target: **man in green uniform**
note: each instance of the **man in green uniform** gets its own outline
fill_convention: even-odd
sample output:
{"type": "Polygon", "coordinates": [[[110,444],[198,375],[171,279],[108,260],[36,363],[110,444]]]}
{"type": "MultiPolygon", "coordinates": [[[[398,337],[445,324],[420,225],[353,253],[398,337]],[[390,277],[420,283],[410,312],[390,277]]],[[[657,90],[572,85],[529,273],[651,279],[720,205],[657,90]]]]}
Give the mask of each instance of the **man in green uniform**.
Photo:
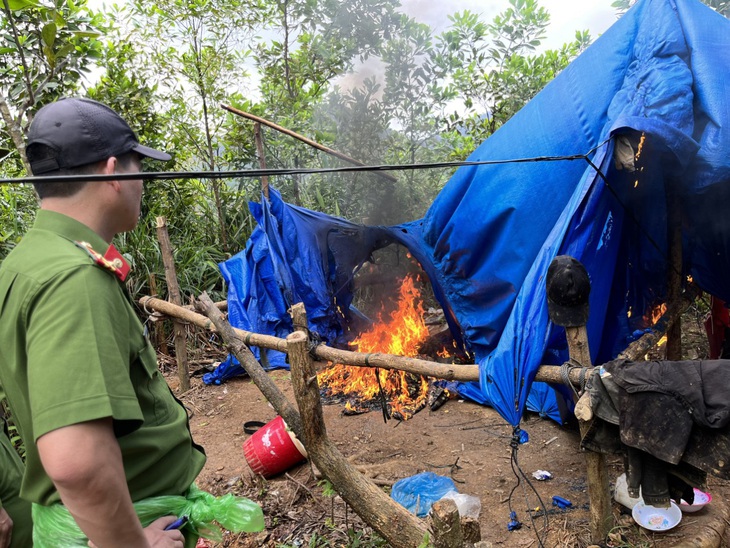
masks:
{"type": "MultiPolygon", "coordinates": [[[[184,495],[205,463],[204,451],[192,441],[185,409],[174,397],[157,369],[155,352],[148,342],[123,284],[129,266],[111,244],[114,235],[134,228],[139,218],[143,186],[142,179],[81,182],[34,183],[42,203],[33,227],[0,266],[0,379],[26,447],[26,470],[20,491],[21,497],[34,503],[34,520],[37,508],[63,504],[88,539],[98,547],[182,547],[186,541],[179,530],[165,530],[178,516],[163,517],[143,528],[132,503],[158,495],[184,495]]],[[[142,157],[169,161],[170,155],[139,144],[133,131],[118,114],[101,103],[69,97],[39,109],[29,129],[27,155],[34,175],[124,174],[140,172],[142,157]]],[[[46,534],[35,521],[34,542],[46,534]]],[[[62,546],[46,538],[43,545],[62,546]]]]}

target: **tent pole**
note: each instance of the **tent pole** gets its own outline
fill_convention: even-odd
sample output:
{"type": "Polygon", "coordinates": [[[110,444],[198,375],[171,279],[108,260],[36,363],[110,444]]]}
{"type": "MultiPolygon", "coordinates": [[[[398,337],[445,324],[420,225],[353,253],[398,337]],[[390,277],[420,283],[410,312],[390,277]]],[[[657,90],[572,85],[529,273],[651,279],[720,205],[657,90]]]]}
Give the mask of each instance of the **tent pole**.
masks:
{"type": "MultiPolygon", "coordinates": [[[[342,160],[356,166],[364,166],[365,164],[344,154],[305,137],[293,131],[276,124],[258,116],[248,113],[227,105],[221,104],[222,108],[238,116],[246,118],[260,124],[263,124],[284,134],[294,138],[310,146],[342,160]]],[[[396,178],[386,173],[377,171],[373,173],[379,177],[383,178],[392,182],[397,182],[396,178]]]]}
{"type": "MultiPolygon", "coordinates": [[[[671,180],[665,183],[667,207],[668,238],[669,260],[667,278],[667,307],[681,301],[683,264],[681,204],[675,181],[671,180]]],[[[670,325],[667,331],[666,359],[670,361],[677,361],[682,359],[681,330],[681,315],[670,325]]]]}
{"type": "MultiPolygon", "coordinates": [[[[259,160],[260,167],[263,171],[267,169],[263,144],[263,139],[260,122],[254,122],[254,133],[255,143],[259,160]]],[[[267,200],[269,197],[269,185],[268,176],[264,175],[261,178],[262,191],[267,200]]]]}

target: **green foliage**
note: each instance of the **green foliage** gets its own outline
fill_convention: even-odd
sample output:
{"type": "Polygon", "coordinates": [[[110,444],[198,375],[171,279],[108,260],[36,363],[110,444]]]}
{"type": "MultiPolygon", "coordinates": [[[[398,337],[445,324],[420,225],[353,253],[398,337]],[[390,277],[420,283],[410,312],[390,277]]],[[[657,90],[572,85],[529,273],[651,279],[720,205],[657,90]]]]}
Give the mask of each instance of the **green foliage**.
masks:
{"type": "Polygon", "coordinates": [[[26,185],[0,185],[0,262],[14,248],[28,228],[32,220],[36,202],[32,188],[26,185]]]}
{"type": "Polygon", "coordinates": [[[550,50],[535,56],[534,51],[540,44],[549,23],[549,14],[533,0],[510,0],[511,7],[496,16],[490,24],[482,23],[475,14],[467,11],[449,16],[453,26],[439,36],[433,62],[443,81],[442,95],[463,108],[455,109],[444,119],[455,147],[455,157],[463,157],[502,125],[576,57],[592,40],[587,32],[577,32],[575,40],[556,51],[550,50]]]}
{"type": "MultiPolygon", "coordinates": [[[[243,88],[246,74],[247,40],[266,8],[264,2],[233,0],[200,0],[193,2],[170,0],[152,3],[141,0],[132,3],[130,18],[132,26],[131,36],[147,45],[145,53],[146,80],[157,84],[157,95],[167,108],[169,144],[176,153],[176,163],[179,168],[192,170],[201,169],[213,171],[226,166],[222,161],[233,156],[250,160],[253,156],[251,147],[244,146],[237,123],[218,106],[239,95],[237,90],[243,88]]],[[[217,223],[217,245],[225,251],[235,248],[229,233],[230,189],[219,180],[210,180],[206,186],[214,214],[206,219],[208,224],[217,223]]],[[[236,221],[241,221],[241,209],[233,213],[236,221]]]]}
{"type": "Polygon", "coordinates": [[[326,479],[323,479],[318,482],[318,486],[322,489],[322,492],[325,497],[333,497],[337,495],[337,493],[330,481],[326,479]]]}
{"type": "MultiPolygon", "coordinates": [[[[172,163],[147,169],[206,170],[257,168],[262,164],[255,147],[253,122],[226,113],[219,104],[227,104],[270,120],[366,164],[417,164],[464,158],[523,105],[591,41],[585,31],[560,49],[535,55],[550,18],[535,0],[511,0],[509,8],[487,23],[469,11],[450,15],[451,27],[437,37],[428,27],[397,11],[398,0],[291,0],[272,2],[265,0],[135,0],[124,7],[112,7],[105,16],[90,14],[84,3],[59,2],[52,8],[14,0],[14,22],[24,30],[10,48],[15,72],[2,73],[21,99],[28,93],[20,53],[44,57],[45,75],[61,63],[71,71],[44,88],[44,102],[73,89],[93,62],[106,70],[88,96],[111,105],[127,119],[145,144],[172,152],[172,163]],[[353,85],[351,69],[370,58],[377,58],[383,78],[371,77],[353,85]],[[252,63],[260,80],[251,78],[252,63]]],[[[183,294],[197,293],[204,289],[222,297],[225,291],[216,264],[243,247],[254,225],[245,202],[258,199],[261,181],[245,178],[238,181],[196,180],[148,182],[143,205],[145,216],[135,232],[120,236],[117,243],[135,267],[129,283],[134,296],[147,292],[153,274],[165,292],[154,219],[166,216],[183,294]]],[[[389,174],[363,173],[275,177],[270,181],[289,202],[368,224],[396,224],[421,217],[453,171],[448,169],[403,171],[389,174]]],[[[339,167],[344,161],[263,127],[264,159],[268,167],[339,167]]],[[[1,210],[0,257],[10,249],[27,226],[33,196],[10,188],[0,195],[6,205],[1,210]]],[[[23,173],[20,156],[2,166],[14,174],[23,173]]],[[[2,29],[9,37],[13,29],[4,22],[2,29]]]]}
{"type": "Polygon", "coordinates": [[[26,167],[24,135],[33,110],[63,95],[72,93],[78,89],[82,76],[88,73],[91,66],[100,55],[101,43],[98,38],[104,27],[104,18],[87,10],[86,1],[70,2],[56,1],[49,6],[44,3],[20,1],[15,0],[7,5],[3,4],[3,16],[0,20],[0,34],[2,38],[0,54],[0,112],[4,123],[0,129],[0,152],[5,157],[0,172],[12,175],[26,167]]]}
{"type": "Polygon", "coordinates": [[[378,52],[382,36],[390,31],[395,8],[399,4],[394,0],[358,0],[347,2],[336,0],[292,0],[285,2],[277,2],[272,6],[270,27],[276,26],[281,38],[257,45],[255,57],[262,81],[260,87],[264,102],[270,107],[269,115],[279,119],[282,113],[287,116],[311,109],[313,105],[329,88],[330,80],[351,68],[356,57],[363,60],[378,52]]]}
{"type": "Polygon", "coordinates": [[[60,95],[76,88],[82,75],[88,73],[91,63],[100,57],[101,44],[99,37],[104,27],[103,17],[88,10],[86,0],[80,0],[74,3],[60,1],[48,6],[39,2],[10,2],[11,12],[6,11],[0,26],[6,46],[0,49],[4,68],[0,73],[0,87],[4,96],[10,103],[32,105],[38,102],[49,102],[60,95]]]}

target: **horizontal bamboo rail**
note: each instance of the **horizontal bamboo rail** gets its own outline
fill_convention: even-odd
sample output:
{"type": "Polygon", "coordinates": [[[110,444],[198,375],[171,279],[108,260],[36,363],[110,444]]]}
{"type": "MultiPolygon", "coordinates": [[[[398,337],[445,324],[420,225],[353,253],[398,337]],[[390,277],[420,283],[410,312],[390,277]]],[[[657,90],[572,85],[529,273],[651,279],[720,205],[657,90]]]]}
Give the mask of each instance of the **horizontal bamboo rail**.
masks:
{"type": "MultiPolygon", "coordinates": [[[[479,381],[479,366],[475,364],[442,364],[427,360],[378,353],[366,354],[332,348],[320,343],[312,352],[318,360],[355,366],[402,370],[416,374],[449,380],[466,382],[479,381]]],[[[138,301],[148,313],[152,310],[183,321],[209,331],[217,331],[210,318],[156,297],[145,296],[138,301]]],[[[284,339],[233,328],[234,332],[248,345],[277,350],[288,354],[288,344],[284,339]]],[[[564,383],[559,366],[544,365],[538,370],[535,380],[539,382],[564,383]]],[[[572,368],[568,374],[573,385],[580,386],[581,376],[579,368],[572,368]]]]}
{"type": "MultiPolygon", "coordinates": [[[[314,356],[321,361],[364,367],[401,370],[415,374],[448,380],[467,382],[479,380],[479,366],[475,364],[443,364],[427,360],[380,353],[367,354],[332,348],[321,343],[313,349],[314,356]]],[[[633,361],[637,360],[649,350],[692,302],[698,294],[698,290],[692,288],[682,299],[680,304],[670,305],[651,331],[632,343],[619,357],[633,361]]],[[[153,310],[173,318],[179,319],[209,331],[217,330],[210,319],[191,310],[154,297],[146,296],[138,300],[147,312],[153,310]]],[[[275,350],[288,353],[288,343],[284,339],[233,328],[235,333],[248,345],[275,350]]],[[[549,365],[540,365],[534,381],[561,384],[565,383],[561,371],[561,366],[549,365]]],[[[580,387],[585,378],[585,372],[578,367],[572,367],[568,373],[571,384],[580,387]]],[[[223,308],[220,303],[216,303],[218,309],[223,308]]]]}

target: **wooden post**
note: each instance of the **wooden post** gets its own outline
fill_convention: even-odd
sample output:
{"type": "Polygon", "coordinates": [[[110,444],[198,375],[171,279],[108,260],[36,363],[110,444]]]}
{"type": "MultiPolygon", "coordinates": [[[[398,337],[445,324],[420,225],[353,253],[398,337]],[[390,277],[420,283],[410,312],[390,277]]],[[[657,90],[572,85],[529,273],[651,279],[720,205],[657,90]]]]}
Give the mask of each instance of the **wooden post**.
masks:
{"type": "MultiPolygon", "coordinates": [[[[596,544],[604,542],[612,526],[611,503],[607,467],[604,455],[590,451],[586,451],[587,477],[587,482],[590,505],[590,519],[591,541],[596,544]]],[[[565,327],[569,350],[570,358],[576,361],[585,367],[591,367],[591,362],[586,327],[581,325],[580,327],[565,327]]],[[[585,435],[589,425],[587,421],[579,420],[579,425],[581,436],[585,435]]]]}
{"type": "MultiPolygon", "coordinates": [[[[167,343],[165,335],[164,324],[161,320],[156,322],[150,322],[153,326],[155,341],[157,352],[167,355],[167,343]]],[[[158,293],[156,278],[155,273],[149,273],[149,279],[150,291],[152,295],[157,295],[158,293]]]]}
{"type": "Polygon", "coordinates": [[[358,472],[356,468],[344,457],[336,446],[328,438],[324,422],[315,368],[308,349],[308,338],[304,333],[297,331],[287,337],[291,369],[292,382],[304,430],[304,442],[309,456],[320,470],[332,483],[341,496],[356,512],[360,517],[386,539],[390,545],[396,548],[411,548],[422,545],[428,537],[428,532],[416,516],[410,513],[384,493],[378,486],[358,472]]]}
{"type": "MultiPolygon", "coordinates": [[[[667,219],[669,262],[667,270],[667,307],[680,303],[682,290],[682,281],[683,263],[681,205],[676,186],[672,180],[666,182],[665,187],[667,207],[667,219]]],[[[670,361],[677,361],[682,359],[681,329],[681,317],[678,317],[674,323],[667,329],[666,359],[670,361]]]]}
{"type": "MultiPolygon", "coordinates": [[[[590,280],[585,267],[573,257],[563,255],[555,257],[548,268],[546,278],[546,289],[549,317],[556,325],[564,326],[571,360],[585,368],[592,367],[586,327],[589,310],[590,280]]],[[[586,451],[587,482],[590,505],[590,519],[591,541],[595,544],[604,543],[612,524],[612,518],[607,468],[604,456],[596,452],[586,451]]],[[[585,400],[590,394],[586,392],[576,404],[575,414],[578,420],[582,439],[589,429],[591,413],[590,406],[585,400]]]]}
{"type": "MultiPolygon", "coordinates": [[[[157,217],[157,233],[160,244],[168,289],[168,297],[171,302],[177,306],[181,306],[182,302],[180,291],[176,275],[173,252],[168,233],[165,217],[157,217]]],[[[180,383],[180,390],[184,392],[190,389],[190,384],[188,367],[187,344],[185,326],[180,320],[173,320],[174,326],[174,337],[176,357],[178,369],[178,376],[180,383]]]]}
{"type": "MultiPolygon", "coordinates": [[[[263,145],[263,139],[261,131],[261,126],[260,122],[254,122],[254,133],[255,143],[259,160],[260,167],[263,171],[267,169],[263,145]]],[[[269,184],[267,175],[263,175],[261,179],[262,191],[267,200],[269,197],[269,184]]]]}
{"type": "Polygon", "coordinates": [[[436,501],[432,506],[431,515],[433,526],[433,544],[434,548],[452,548],[464,546],[464,537],[461,525],[459,513],[455,502],[450,499],[436,501]]]}

